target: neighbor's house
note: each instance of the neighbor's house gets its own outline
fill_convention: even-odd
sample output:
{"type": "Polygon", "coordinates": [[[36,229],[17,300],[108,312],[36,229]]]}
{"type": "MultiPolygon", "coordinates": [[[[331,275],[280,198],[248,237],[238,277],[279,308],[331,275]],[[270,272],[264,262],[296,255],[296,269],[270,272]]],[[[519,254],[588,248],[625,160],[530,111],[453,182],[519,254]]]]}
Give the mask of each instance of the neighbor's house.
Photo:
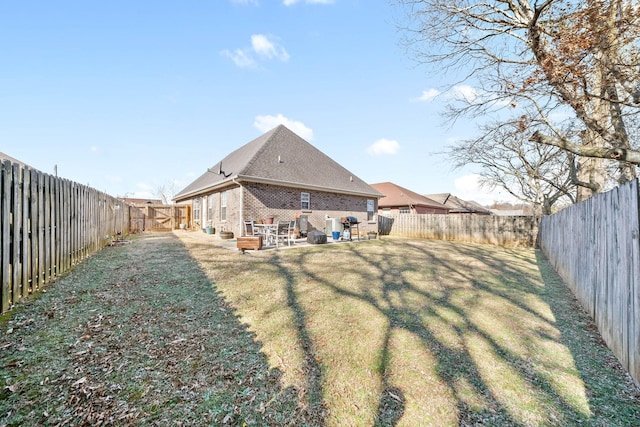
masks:
{"type": "Polygon", "coordinates": [[[9,161],[14,164],[16,164],[20,166],[25,168],[34,169],[34,168],[2,152],[0,152],[0,161],[8,160],[9,161]]]}
{"type": "Polygon", "coordinates": [[[162,205],[164,204],[162,200],[160,199],[155,199],[135,198],[125,197],[122,199],[127,205],[132,206],[157,205],[162,205]]]}
{"type": "Polygon", "coordinates": [[[234,151],[174,196],[174,202],[192,202],[191,228],[215,227],[216,231],[232,231],[235,236],[243,235],[244,220],[266,221],[270,218],[276,220],[293,220],[301,216],[306,218],[307,230],[317,229],[325,232],[326,219],[353,216],[358,219],[360,232],[377,231],[377,204],[380,193],[283,125],[279,126],[234,151]]]}
{"type": "Polygon", "coordinates": [[[399,214],[447,214],[449,210],[447,206],[422,195],[390,182],[371,184],[371,186],[385,196],[378,201],[378,212],[384,216],[399,214]]]}
{"type": "Polygon", "coordinates": [[[428,194],[424,196],[443,204],[449,208],[449,214],[468,214],[489,215],[493,214],[490,210],[473,201],[467,201],[459,198],[449,193],[441,193],[437,194],[428,194]]]}

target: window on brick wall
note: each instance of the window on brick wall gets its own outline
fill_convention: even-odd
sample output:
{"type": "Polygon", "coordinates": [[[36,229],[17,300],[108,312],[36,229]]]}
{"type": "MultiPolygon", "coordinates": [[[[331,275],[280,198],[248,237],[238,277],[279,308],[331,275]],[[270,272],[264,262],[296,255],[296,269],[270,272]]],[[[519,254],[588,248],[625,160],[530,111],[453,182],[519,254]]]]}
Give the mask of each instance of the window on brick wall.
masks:
{"type": "Polygon", "coordinates": [[[310,210],[310,193],[301,192],[301,210],[306,211],[310,210]]]}
{"type": "Polygon", "coordinates": [[[226,221],[226,217],[227,199],[227,193],[228,192],[224,191],[220,193],[221,203],[221,209],[220,214],[221,218],[219,218],[223,221],[226,221]]]}
{"type": "Polygon", "coordinates": [[[200,199],[194,199],[193,204],[193,212],[195,222],[200,220],[200,199]]]}
{"type": "Polygon", "coordinates": [[[399,209],[399,213],[402,214],[409,214],[410,212],[410,207],[408,206],[404,207],[400,207],[399,209]]]}
{"type": "Polygon", "coordinates": [[[374,211],[375,201],[371,199],[368,199],[367,202],[367,221],[372,221],[374,218],[374,211]]]}
{"type": "Polygon", "coordinates": [[[212,221],[213,219],[213,203],[214,197],[213,195],[209,195],[207,199],[207,219],[208,221],[212,221]]]}

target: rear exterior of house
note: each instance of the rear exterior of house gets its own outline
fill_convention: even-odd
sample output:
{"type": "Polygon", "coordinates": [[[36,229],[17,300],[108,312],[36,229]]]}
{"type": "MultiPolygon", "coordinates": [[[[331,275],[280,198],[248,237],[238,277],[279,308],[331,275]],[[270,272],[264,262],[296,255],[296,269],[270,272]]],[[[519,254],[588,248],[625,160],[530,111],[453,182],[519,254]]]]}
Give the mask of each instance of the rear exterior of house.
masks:
{"type": "Polygon", "coordinates": [[[281,125],[236,150],[206,172],[174,197],[175,202],[192,202],[192,214],[191,229],[213,227],[217,233],[221,231],[232,231],[236,237],[243,235],[243,222],[247,220],[260,221],[296,220],[308,231],[315,229],[328,233],[333,230],[326,230],[327,218],[357,217],[361,234],[377,230],[377,202],[381,194],[285,127],[281,125]]]}

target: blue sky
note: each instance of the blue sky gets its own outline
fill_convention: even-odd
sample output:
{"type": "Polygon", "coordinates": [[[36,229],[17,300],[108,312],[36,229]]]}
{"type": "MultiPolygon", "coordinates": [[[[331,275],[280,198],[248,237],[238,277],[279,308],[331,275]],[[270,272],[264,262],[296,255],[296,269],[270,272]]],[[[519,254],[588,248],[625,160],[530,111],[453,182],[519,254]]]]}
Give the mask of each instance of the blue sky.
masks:
{"type": "Polygon", "coordinates": [[[0,151],[51,174],[57,165],[58,175],[91,186],[115,196],[152,197],[160,186],[180,190],[223,157],[281,122],[368,183],[390,181],[422,194],[448,192],[484,203],[507,199],[503,194],[483,195],[476,187],[472,168],[454,171],[439,153],[452,140],[469,136],[472,126],[444,126],[440,114],[448,96],[431,97],[447,80],[448,75],[435,79],[424,68],[417,66],[401,46],[396,24],[402,17],[401,11],[385,0],[320,0],[72,1],[0,1],[0,151]]]}

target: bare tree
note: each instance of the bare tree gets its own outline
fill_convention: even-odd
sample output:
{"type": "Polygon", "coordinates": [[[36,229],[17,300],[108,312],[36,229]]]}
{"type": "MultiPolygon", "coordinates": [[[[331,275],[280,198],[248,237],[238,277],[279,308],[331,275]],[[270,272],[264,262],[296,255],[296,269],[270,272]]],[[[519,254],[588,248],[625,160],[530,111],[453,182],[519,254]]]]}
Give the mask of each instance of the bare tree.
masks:
{"type": "Polygon", "coordinates": [[[395,0],[406,9],[407,21],[401,25],[404,29],[405,41],[417,60],[423,63],[437,65],[437,70],[462,71],[462,76],[456,83],[467,82],[476,88],[473,96],[466,96],[451,104],[448,116],[452,121],[463,115],[482,119],[490,115],[499,123],[517,124],[523,137],[535,143],[556,147],[578,156],[577,184],[588,190],[579,199],[605,189],[611,162],[617,164],[615,178],[621,183],[636,176],[636,165],[640,164],[640,153],[630,136],[629,128],[638,114],[640,103],[640,49],[638,43],[640,32],[640,7],[632,0],[538,0],[395,0]]]}
{"type": "Polygon", "coordinates": [[[165,205],[172,204],[172,197],[177,193],[176,185],[174,181],[169,181],[165,183],[157,186],[155,191],[155,195],[160,198],[165,205]]]}
{"type": "Polygon", "coordinates": [[[576,187],[573,181],[569,165],[572,160],[558,147],[534,143],[525,138],[519,128],[511,124],[496,124],[487,127],[478,139],[460,141],[450,146],[447,153],[454,161],[455,168],[475,164],[481,166],[481,184],[491,188],[500,187],[522,202],[535,206],[538,214],[551,214],[555,206],[575,203],[576,187]]]}

